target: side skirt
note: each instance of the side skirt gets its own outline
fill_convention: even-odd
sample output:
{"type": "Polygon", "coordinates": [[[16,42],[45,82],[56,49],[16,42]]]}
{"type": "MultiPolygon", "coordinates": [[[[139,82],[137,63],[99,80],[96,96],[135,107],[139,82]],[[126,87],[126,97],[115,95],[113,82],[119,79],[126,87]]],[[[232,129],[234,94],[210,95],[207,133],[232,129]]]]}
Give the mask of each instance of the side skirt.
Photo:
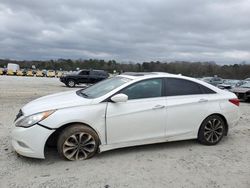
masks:
{"type": "Polygon", "coordinates": [[[151,139],[147,139],[138,141],[132,141],[119,143],[111,144],[100,145],[99,148],[99,152],[102,152],[115,149],[129,147],[143,145],[152,144],[168,142],[177,141],[193,139],[197,139],[197,136],[193,136],[189,135],[191,136],[185,136],[168,137],[170,138],[164,137],[151,139]]]}

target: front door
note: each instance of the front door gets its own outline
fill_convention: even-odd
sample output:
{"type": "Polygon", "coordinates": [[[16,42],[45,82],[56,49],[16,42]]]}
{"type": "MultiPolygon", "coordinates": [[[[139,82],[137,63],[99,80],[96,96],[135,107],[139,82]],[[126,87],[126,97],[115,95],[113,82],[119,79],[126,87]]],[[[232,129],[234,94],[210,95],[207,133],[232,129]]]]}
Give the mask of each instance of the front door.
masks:
{"type": "Polygon", "coordinates": [[[163,96],[163,81],[160,77],[159,79],[150,79],[141,81],[134,84],[126,88],[119,92],[128,95],[128,102],[115,103],[109,102],[107,108],[106,120],[107,130],[107,143],[112,144],[133,141],[137,141],[149,139],[160,138],[165,137],[166,119],[166,97],[163,96]]]}

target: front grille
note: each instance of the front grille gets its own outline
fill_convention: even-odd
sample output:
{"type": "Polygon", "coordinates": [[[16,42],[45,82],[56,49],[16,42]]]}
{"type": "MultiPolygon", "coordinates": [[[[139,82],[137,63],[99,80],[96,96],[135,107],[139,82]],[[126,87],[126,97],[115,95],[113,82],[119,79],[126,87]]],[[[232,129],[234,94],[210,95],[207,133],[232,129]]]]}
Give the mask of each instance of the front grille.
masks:
{"type": "Polygon", "coordinates": [[[13,121],[15,121],[22,116],[23,116],[23,114],[22,110],[19,110],[18,114],[16,116],[15,120],[13,121]]]}

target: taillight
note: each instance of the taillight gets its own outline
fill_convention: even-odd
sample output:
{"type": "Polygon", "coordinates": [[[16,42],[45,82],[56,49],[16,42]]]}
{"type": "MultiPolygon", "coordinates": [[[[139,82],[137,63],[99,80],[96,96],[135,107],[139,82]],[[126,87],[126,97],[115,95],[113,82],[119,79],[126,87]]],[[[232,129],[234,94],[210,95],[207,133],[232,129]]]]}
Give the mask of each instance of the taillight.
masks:
{"type": "Polygon", "coordinates": [[[235,105],[238,106],[240,105],[240,102],[238,98],[233,98],[235,99],[229,99],[229,103],[230,102],[235,105]]]}

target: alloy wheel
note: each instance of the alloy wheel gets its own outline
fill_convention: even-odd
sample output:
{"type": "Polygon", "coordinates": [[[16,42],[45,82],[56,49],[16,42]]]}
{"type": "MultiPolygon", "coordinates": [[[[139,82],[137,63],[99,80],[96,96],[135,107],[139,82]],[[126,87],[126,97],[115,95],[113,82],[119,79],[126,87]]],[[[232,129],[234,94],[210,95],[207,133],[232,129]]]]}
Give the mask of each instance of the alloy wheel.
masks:
{"type": "Polygon", "coordinates": [[[207,142],[214,143],[218,142],[221,138],[223,135],[224,127],[222,122],[218,119],[214,119],[216,118],[209,120],[205,126],[204,131],[204,136],[207,142]]]}
{"type": "Polygon", "coordinates": [[[84,132],[80,132],[72,135],[67,138],[63,145],[63,153],[65,157],[69,160],[83,160],[88,158],[88,156],[95,152],[96,143],[94,138],[89,134],[84,132]]]}

